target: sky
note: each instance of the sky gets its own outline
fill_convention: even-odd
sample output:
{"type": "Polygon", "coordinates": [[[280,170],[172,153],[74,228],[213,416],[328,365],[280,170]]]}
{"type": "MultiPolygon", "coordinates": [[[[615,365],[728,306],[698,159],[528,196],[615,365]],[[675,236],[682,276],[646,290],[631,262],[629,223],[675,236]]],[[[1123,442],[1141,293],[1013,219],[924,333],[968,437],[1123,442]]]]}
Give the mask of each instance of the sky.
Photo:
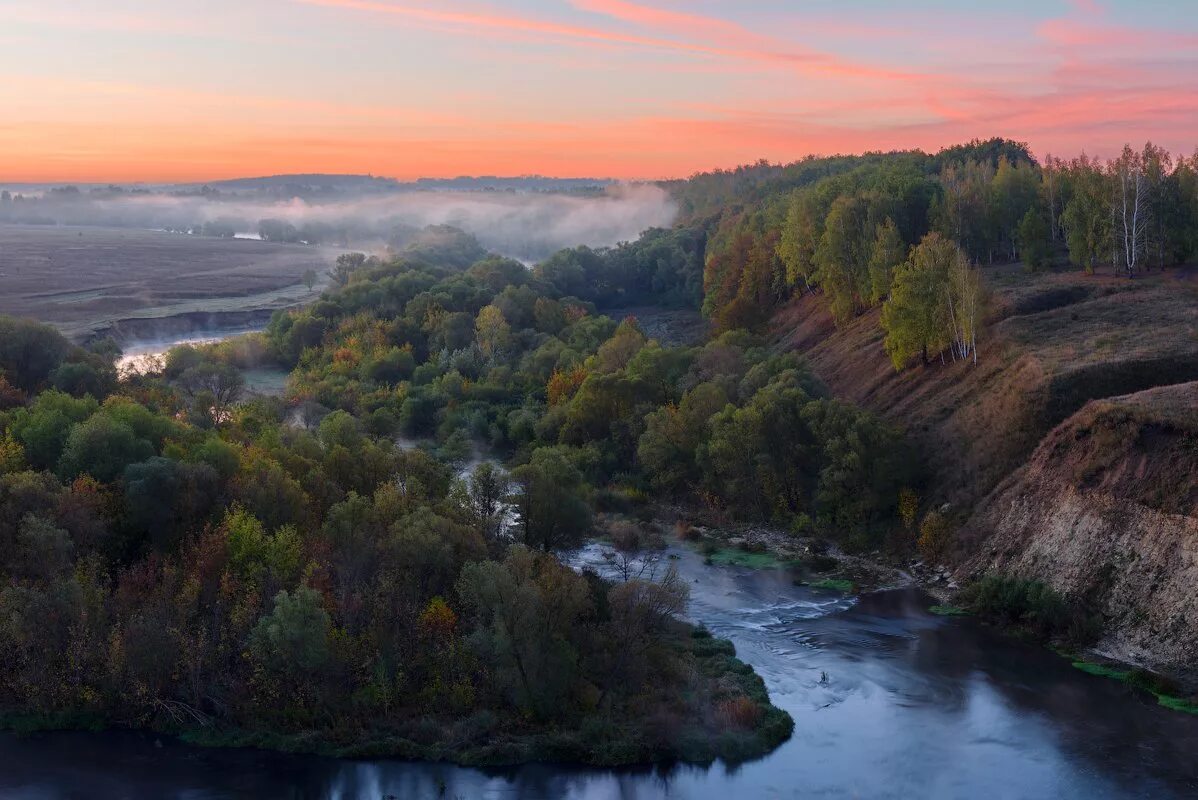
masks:
{"type": "Polygon", "coordinates": [[[1029,143],[1036,155],[1112,155],[1126,142],[1152,141],[1177,153],[1192,154],[1198,144],[1198,0],[1007,0],[1003,4],[957,0],[210,0],[186,3],[158,0],[0,0],[0,182],[190,181],[297,172],[369,173],[406,179],[463,175],[541,175],[658,179],[757,161],[792,161],[806,155],[914,148],[932,150],[975,137],[1004,136],[1029,143]]]}

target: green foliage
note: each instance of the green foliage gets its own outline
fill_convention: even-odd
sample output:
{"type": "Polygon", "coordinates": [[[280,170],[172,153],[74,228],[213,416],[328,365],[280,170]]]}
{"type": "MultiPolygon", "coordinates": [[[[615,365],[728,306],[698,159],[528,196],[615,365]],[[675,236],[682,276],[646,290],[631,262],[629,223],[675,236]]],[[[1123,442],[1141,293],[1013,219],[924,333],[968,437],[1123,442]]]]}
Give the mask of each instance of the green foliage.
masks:
{"type": "Polygon", "coordinates": [[[1099,622],[1087,613],[1083,607],[1072,602],[1043,583],[989,574],[964,589],[960,598],[963,606],[990,623],[1027,633],[1040,639],[1062,639],[1071,646],[1083,646],[1095,639],[1099,622]]]}
{"type": "Polygon", "coordinates": [[[56,330],[48,326],[29,320],[0,315],[0,370],[11,384],[27,392],[41,388],[54,372],[59,369],[72,349],[70,343],[56,330]]]}
{"type": "Polygon", "coordinates": [[[928,608],[930,613],[938,616],[953,617],[970,616],[972,612],[954,605],[934,605],[928,608]]]}
{"type": "Polygon", "coordinates": [[[302,544],[294,526],[285,526],[268,535],[260,522],[241,508],[234,508],[227,512],[222,526],[226,532],[229,562],[234,572],[242,578],[259,584],[268,576],[277,585],[289,585],[296,575],[301,564],[302,544]]]}
{"type": "Polygon", "coordinates": [[[471,643],[483,660],[493,664],[499,684],[519,706],[540,717],[552,717],[561,713],[565,697],[577,687],[579,654],[571,633],[591,603],[586,580],[548,555],[515,546],[502,563],[490,562],[466,566],[458,583],[458,591],[481,623],[471,643]]]}
{"type": "Polygon", "coordinates": [[[934,233],[928,235],[911,253],[907,262],[895,273],[890,298],[883,306],[881,324],[886,333],[884,345],[896,368],[902,370],[916,355],[926,364],[930,355],[943,355],[945,350],[951,350],[954,359],[976,357],[976,334],[981,322],[982,289],[976,269],[971,266],[963,252],[951,241],[934,233]]]}
{"type": "Polygon", "coordinates": [[[56,390],[49,390],[39,394],[28,408],[18,409],[9,423],[9,431],[24,448],[26,457],[31,465],[40,469],[52,469],[58,464],[72,427],[90,417],[99,407],[93,398],[76,399],[56,390]]]}
{"type": "Polygon", "coordinates": [[[1177,685],[1171,680],[1147,671],[1138,669],[1126,670],[1107,665],[1084,661],[1072,661],[1073,667],[1089,674],[1121,681],[1137,688],[1148,692],[1155,696],[1160,705],[1175,711],[1194,715],[1198,715],[1198,703],[1177,696],[1179,692],[1177,685]]]}
{"type": "Polygon", "coordinates": [[[710,419],[710,436],[697,451],[706,490],[740,516],[785,522],[802,515],[815,519],[819,529],[843,540],[874,536],[897,519],[899,491],[913,479],[912,458],[897,433],[870,415],[843,404],[811,397],[801,386],[797,372],[787,370],[754,394],[743,407],[727,406],[710,419]]]}
{"type": "Polygon", "coordinates": [[[849,321],[864,304],[873,291],[869,269],[872,246],[868,204],[864,197],[846,195],[839,198],[833,203],[824,222],[824,232],[816,249],[813,261],[815,270],[811,277],[824,291],[831,313],[840,325],[849,321]]]}
{"type": "Polygon", "coordinates": [[[591,529],[591,512],[582,495],[584,483],[582,475],[562,450],[555,448],[542,448],[535,451],[531,462],[515,469],[511,475],[517,492],[511,497],[516,516],[515,528],[524,544],[548,552],[578,545],[591,529]]]}
{"type": "Polygon", "coordinates": [[[271,612],[260,619],[254,627],[249,638],[250,652],[258,663],[274,677],[299,685],[306,685],[320,672],[330,659],[331,620],[323,605],[321,593],[302,585],[293,592],[282,590],[275,595],[271,612]]]}
{"type": "Polygon", "coordinates": [[[752,569],[772,569],[786,567],[789,563],[779,560],[773,553],[763,552],[754,552],[738,548],[722,548],[718,547],[705,554],[705,563],[720,566],[727,566],[744,567],[752,569]]]}
{"type": "Polygon", "coordinates": [[[1071,262],[1092,273],[1098,264],[1107,258],[1113,248],[1113,234],[1109,201],[1111,191],[1100,163],[1083,157],[1071,163],[1068,181],[1070,197],[1063,210],[1062,219],[1071,262]]]}
{"type": "Polygon", "coordinates": [[[1050,265],[1051,246],[1049,226],[1045,219],[1042,211],[1036,208],[1029,208],[1019,225],[1016,237],[1021,256],[1027,269],[1035,271],[1045,268],[1050,265]]]}
{"type": "Polygon", "coordinates": [[[855,591],[855,585],[851,580],[843,579],[824,579],[817,582],[810,584],[811,588],[850,594],[855,591]]]}
{"type": "Polygon", "coordinates": [[[61,479],[68,481],[83,475],[89,475],[102,482],[112,482],[121,475],[127,466],[147,459],[155,454],[153,443],[144,438],[139,437],[129,425],[104,412],[100,412],[71,429],[56,470],[61,479]]]}
{"type": "Polygon", "coordinates": [[[907,248],[897,227],[891,219],[887,218],[881,225],[877,226],[869,258],[869,304],[878,305],[889,296],[895,270],[906,260],[907,248]]]}

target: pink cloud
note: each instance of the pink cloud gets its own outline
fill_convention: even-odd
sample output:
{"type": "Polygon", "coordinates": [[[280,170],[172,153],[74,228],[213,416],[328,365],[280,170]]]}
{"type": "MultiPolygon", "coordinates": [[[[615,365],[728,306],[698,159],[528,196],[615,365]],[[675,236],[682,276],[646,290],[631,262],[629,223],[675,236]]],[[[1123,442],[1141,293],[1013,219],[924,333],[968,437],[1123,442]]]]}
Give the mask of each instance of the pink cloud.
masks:
{"type": "Polygon", "coordinates": [[[1041,23],[1036,29],[1039,36],[1050,43],[1067,47],[1100,47],[1133,48],[1142,52],[1156,52],[1159,48],[1172,49],[1192,48],[1198,46],[1198,35],[1176,33],[1154,29],[1087,22],[1074,19],[1052,19],[1041,23]]]}
{"type": "Polygon", "coordinates": [[[436,9],[404,3],[386,3],[373,0],[294,0],[303,4],[374,13],[446,28],[505,34],[524,40],[530,37],[577,43],[588,43],[641,48],[707,57],[717,57],[797,68],[808,73],[862,79],[897,81],[918,81],[930,78],[907,71],[875,67],[755,34],[734,23],[693,14],[663,10],[619,0],[576,0],[577,7],[665,32],[665,37],[630,34],[599,27],[574,25],[530,17],[448,9],[443,6],[436,9]]]}

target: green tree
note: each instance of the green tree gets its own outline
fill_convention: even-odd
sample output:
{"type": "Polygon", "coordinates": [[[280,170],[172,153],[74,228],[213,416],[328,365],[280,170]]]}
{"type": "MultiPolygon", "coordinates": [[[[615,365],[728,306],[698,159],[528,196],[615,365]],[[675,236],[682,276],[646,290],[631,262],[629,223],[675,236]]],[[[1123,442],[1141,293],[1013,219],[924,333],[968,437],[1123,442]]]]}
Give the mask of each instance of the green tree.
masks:
{"type": "Polygon", "coordinates": [[[1037,170],[1032,164],[1022,161],[1013,163],[1004,158],[1000,161],[990,187],[989,202],[989,211],[997,243],[1008,251],[1011,262],[1016,259],[1019,242],[1019,229],[1022,220],[1038,203],[1041,180],[1037,170]]]}
{"type": "Polygon", "coordinates": [[[516,468],[512,474],[516,491],[512,498],[516,518],[515,529],[523,544],[548,552],[573,546],[579,543],[591,529],[591,517],[589,508],[583,498],[584,482],[581,474],[575,466],[568,461],[558,448],[540,448],[534,452],[529,463],[516,468]]]}
{"type": "Polygon", "coordinates": [[[834,202],[825,221],[824,231],[814,256],[815,279],[825,294],[830,310],[839,325],[847,323],[865,303],[871,292],[868,267],[871,253],[871,244],[868,233],[869,205],[863,197],[843,195],[834,202]]]}
{"type": "Polygon", "coordinates": [[[57,474],[64,480],[71,480],[81,475],[89,475],[104,483],[112,482],[121,476],[127,466],[147,459],[155,454],[153,445],[144,438],[139,438],[129,426],[101,412],[74,427],[68,437],[57,467],[57,474]]]}
{"type": "Polygon", "coordinates": [[[301,586],[292,593],[282,589],[274,597],[273,609],[259,620],[252,630],[249,639],[249,652],[266,674],[265,699],[272,705],[283,704],[284,714],[292,705],[307,706],[320,701],[324,672],[331,659],[330,639],[333,622],[324,607],[322,595],[312,588],[301,586]]]}
{"type": "Polygon", "coordinates": [[[790,200],[778,247],[778,256],[785,266],[788,284],[808,286],[814,281],[816,272],[815,254],[823,236],[826,211],[819,207],[814,196],[808,192],[797,192],[790,200]]]}
{"type": "Polygon", "coordinates": [[[638,460],[654,487],[673,494],[694,488],[701,478],[696,459],[699,449],[706,441],[710,431],[709,419],[728,404],[728,395],[717,383],[706,382],[689,391],[677,406],[670,404],[652,412],[645,419],[646,427],[638,442],[638,460]]]}
{"type": "Polygon", "coordinates": [[[30,406],[16,411],[9,426],[9,432],[24,448],[26,457],[31,465],[39,469],[53,469],[57,464],[72,428],[95,413],[99,404],[90,397],[77,399],[57,390],[48,390],[38,395],[30,406]]]}
{"type": "Polygon", "coordinates": [[[908,249],[897,227],[892,219],[887,217],[881,225],[877,226],[869,258],[869,301],[871,305],[877,305],[887,298],[890,292],[895,270],[905,261],[908,249]]]}
{"type": "Polygon", "coordinates": [[[205,362],[185,370],[178,379],[178,383],[191,399],[195,417],[209,424],[220,425],[230,420],[232,407],[243,397],[246,383],[244,375],[238,368],[226,363],[205,362]]]}
{"type": "Polygon", "coordinates": [[[125,516],[129,529],[144,537],[159,552],[171,552],[189,531],[201,525],[216,507],[221,488],[219,476],[214,468],[205,463],[189,464],[162,457],[154,457],[126,467],[123,473],[125,516]]]}
{"type": "Polygon", "coordinates": [[[837,401],[818,401],[807,404],[802,411],[804,420],[810,428],[819,449],[819,467],[814,506],[817,521],[823,529],[862,536],[871,532],[882,532],[899,516],[900,492],[914,481],[914,455],[905,445],[898,431],[867,412],[837,401]]]}
{"type": "Polygon", "coordinates": [[[1018,228],[1017,239],[1021,257],[1027,269],[1034,271],[1047,267],[1050,263],[1051,246],[1049,226],[1040,210],[1036,208],[1029,208],[1018,228]]]}
{"type": "Polygon", "coordinates": [[[471,515],[482,534],[492,539],[500,533],[504,521],[506,501],[510,492],[510,480],[503,470],[490,462],[484,461],[476,466],[470,475],[467,484],[471,515]]]}
{"type": "Polygon", "coordinates": [[[796,384],[794,374],[785,374],[758,392],[741,409],[729,405],[712,418],[710,437],[697,453],[706,489],[739,516],[788,522],[797,514],[809,511],[816,466],[812,451],[814,440],[809,427],[802,417],[802,409],[812,398],[796,384]]]}
{"type": "Polygon", "coordinates": [[[71,351],[71,344],[55,329],[31,320],[0,315],[0,370],[13,385],[27,392],[31,392],[41,387],[51,374],[63,361],[71,351]]]}
{"type": "Polygon", "coordinates": [[[316,271],[313,269],[309,268],[302,274],[301,279],[302,283],[308,288],[309,292],[313,290],[318,278],[316,271]]]}
{"type": "Polygon", "coordinates": [[[1099,162],[1083,157],[1071,161],[1069,172],[1071,195],[1064,208],[1062,220],[1071,261],[1091,274],[1097,265],[1110,257],[1114,245],[1110,202],[1114,191],[1099,162]]]}
{"type": "Polygon", "coordinates": [[[366,264],[367,258],[364,253],[346,253],[338,256],[332,269],[327,273],[334,286],[346,286],[350,281],[352,276],[366,264]]]}
{"type": "Polygon", "coordinates": [[[565,715],[571,708],[570,696],[579,678],[579,653],[573,638],[579,620],[592,604],[586,579],[548,555],[518,545],[511,548],[503,563],[485,562],[465,565],[456,589],[475,618],[475,629],[470,640],[481,661],[492,666],[496,683],[516,706],[543,718],[565,715]]]}
{"type": "Polygon", "coordinates": [[[913,250],[907,262],[896,271],[890,298],[883,306],[881,322],[886,334],[884,345],[896,368],[901,370],[916,355],[926,364],[930,355],[942,352],[952,343],[952,325],[946,300],[950,284],[952,266],[961,258],[960,249],[951,241],[933,232],[913,250]]]}

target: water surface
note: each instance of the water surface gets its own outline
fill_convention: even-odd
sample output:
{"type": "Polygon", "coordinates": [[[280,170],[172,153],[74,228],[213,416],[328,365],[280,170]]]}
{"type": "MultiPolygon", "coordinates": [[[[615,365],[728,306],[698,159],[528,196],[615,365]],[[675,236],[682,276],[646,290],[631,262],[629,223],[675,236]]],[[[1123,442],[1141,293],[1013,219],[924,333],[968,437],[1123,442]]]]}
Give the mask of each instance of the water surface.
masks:
{"type": "MultiPolygon", "coordinates": [[[[852,598],[795,586],[786,572],[707,567],[689,550],[675,550],[675,563],[692,588],[691,616],[732,641],[765,680],[775,703],[795,716],[795,736],[769,756],[749,764],[611,771],[536,765],[497,772],[391,761],[352,762],[249,751],[213,751],[183,746],[158,736],[125,733],[0,736],[0,796],[7,798],[314,798],[468,798],[604,800],[786,798],[1161,798],[1198,796],[1198,718],[1166,710],[1121,684],[1082,673],[1048,651],[999,636],[968,619],[945,619],[926,613],[931,599],[916,590],[899,590],[852,598]]],[[[580,560],[602,564],[601,548],[592,545],[580,560]]]]}

